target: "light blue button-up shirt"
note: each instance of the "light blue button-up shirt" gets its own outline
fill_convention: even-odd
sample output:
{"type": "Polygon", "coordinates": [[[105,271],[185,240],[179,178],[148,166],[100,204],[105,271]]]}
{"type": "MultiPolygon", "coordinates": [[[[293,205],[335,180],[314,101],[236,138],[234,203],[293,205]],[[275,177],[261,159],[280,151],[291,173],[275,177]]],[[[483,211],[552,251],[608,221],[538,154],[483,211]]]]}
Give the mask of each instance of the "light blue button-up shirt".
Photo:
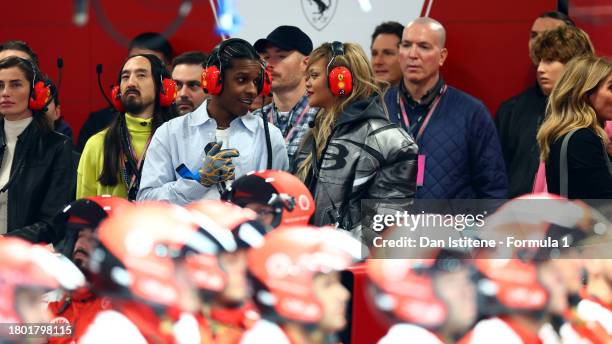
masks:
{"type": "MultiPolygon", "coordinates": [[[[197,172],[203,165],[203,161],[205,157],[204,148],[210,142],[216,141],[215,134],[218,123],[207,114],[207,101],[206,101],[193,112],[167,122],[157,129],[147,150],[137,200],[162,200],[181,205],[200,199],[219,199],[219,194],[217,186],[205,187],[197,181],[181,178],[175,170],[179,165],[184,164],[193,172],[197,172]]],[[[237,178],[251,171],[266,169],[268,151],[267,153],[263,119],[249,113],[235,119],[230,124],[228,139],[223,148],[236,148],[241,156],[232,159],[235,166],[235,173],[237,178]]],[[[277,126],[269,125],[273,160],[272,169],[288,170],[289,166],[287,153],[283,137],[277,126]]]]}

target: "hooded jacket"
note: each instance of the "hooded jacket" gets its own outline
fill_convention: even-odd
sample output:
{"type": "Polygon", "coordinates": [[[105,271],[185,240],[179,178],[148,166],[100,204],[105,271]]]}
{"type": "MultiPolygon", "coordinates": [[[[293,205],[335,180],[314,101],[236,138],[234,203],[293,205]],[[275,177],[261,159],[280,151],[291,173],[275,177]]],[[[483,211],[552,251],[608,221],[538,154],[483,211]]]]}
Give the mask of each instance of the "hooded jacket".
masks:
{"type": "MultiPolygon", "coordinates": [[[[351,231],[355,237],[361,233],[361,201],[367,199],[413,199],[416,191],[417,159],[417,146],[411,136],[396,124],[390,123],[384,107],[376,96],[361,100],[358,100],[347,106],[338,118],[319,159],[313,160],[313,166],[309,172],[306,183],[315,198],[316,210],[310,222],[318,226],[336,224],[341,228],[351,231]]],[[[311,155],[315,145],[312,135],[308,135],[303,141],[294,165],[294,171],[307,156],[311,155]]]]}

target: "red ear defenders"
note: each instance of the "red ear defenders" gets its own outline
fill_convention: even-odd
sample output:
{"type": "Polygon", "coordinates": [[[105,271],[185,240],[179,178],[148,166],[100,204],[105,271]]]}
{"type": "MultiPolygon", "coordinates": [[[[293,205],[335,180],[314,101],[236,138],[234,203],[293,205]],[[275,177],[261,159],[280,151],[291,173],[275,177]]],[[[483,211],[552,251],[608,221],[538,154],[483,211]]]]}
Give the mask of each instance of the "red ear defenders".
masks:
{"type": "Polygon", "coordinates": [[[205,93],[212,95],[219,95],[222,90],[222,83],[220,71],[218,67],[214,65],[210,66],[207,66],[202,73],[201,77],[201,81],[202,87],[205,93]]]}
{"type": "Polygon", "coordinates": [[[161,107],[168,107],[172,105],[176,98],[177,94],[177,88],[176,84],[174,80],[170,78],[162,78],[161,87],[161,91],[159,95],[159,101],[161,107]]]}
{"type": "Polygon", "coordinates": [[[51,90],[50,85],[46,80],[38,80],[39,78],[37,68],[31,61],[27,60],[30,65],[32,69],[33,73],[33,78],[31,86],[32,87],[30,96],[29,101],[29,109],[37,111],[46,111],[46,108],[51,99],[52,94],[51,90]]]}
{"type": "Polygon", "coordinates": [[[111,100],[112,104],[116,111],[121,112],[119,113],[124,112],[123,104],[122,103],[121,98],[120,87],[121,86],[117,85],[112,88],[111,93],[111,100]]]}
{"type": "MultiPolygon", "coordinates": [[[[171,106],[175,99],[177,94],[177,89],[176,84],[173,79],[167,78],[162,78],[161,83],[161,88],[159,96],[159,102],[161,107],[167,107],[171,106]]],[[[123,112],[124,110],[121,100],[120,86],[116,84],[113,88],[111,92],[111,102],[113,103],[113,107],[119,112],[123,112]]]]}
{"type": "Polygon", "coordinates": [[[47,106],[50,101],[51,97],[51,90],[48,83],[43,81],[35,81],[32,88],[31,95],[29,101],[29,110],[45,111],[47,106]]]}
{"type": "MultiPolygon", "coordinates": [[[[165,78],[160,75],[161,81],[159,97],[159,103],[161,107],[170,107],[175,100],[177,93],[177,87],[175,81],[170,78],[165,78]]],[[[124,112],[124,110],[121,99],[121,94],[120,87],[121,86],[117,85],[112,88],[111,93],[111,101],[115,109],[119,112],[124,112]]],[[[160,68],[164,68],[163,66],[160,68]]]]}
{"type": "MultiPolygon", "coordinates": [[[[209,62],[202,74],[201,79],[202,87],[205,93],[212,95],[219,95],[222,91],[223,86],[222,73],[222,68],[215,65],[210,65],[211,60],[209,57],[209,62]]],[[[271,81],[272,79],[270,71],[262,65],[261,78],[257,85],[257,89],[258,95],[267,96],[270,94],[271,88],[271,81]]],[[[237,42],[241,42],[245,43],[249,46],[251,46],[249,43],[241,39],[236,38],[232,38],[222,42],[217,49],[215,54],[211,54],[211,58],[217,58],[221,67],[222,63],[220,57],[221,54],[227,45],[237,42]]],[[[253,49],[254,53],[257,54],[253,49]]]]}
{"type": "Polygon", "coordinates": [[[263,69],[263,73],[262,77],[263,79],[263,83],[260,91],[259,94],[260,95],[264,97],[269,96],[271,92],[272,78],[270,70],[267,67],[263,69]]]}
{"type": "Polygon", "coordinates": [[[331,42],[332,54],[332,58],[328,64],[327,68],[328,72],[328,86],[331,92],[336,96],[348,96],[352,92],[353,86],[353,78],[349,69],[344,66],[339,66],[335,67],[330,70],[329,69],[335,58],[338,56],[344,55],[344,47],[343,43],[337,41],[331,42]]]}

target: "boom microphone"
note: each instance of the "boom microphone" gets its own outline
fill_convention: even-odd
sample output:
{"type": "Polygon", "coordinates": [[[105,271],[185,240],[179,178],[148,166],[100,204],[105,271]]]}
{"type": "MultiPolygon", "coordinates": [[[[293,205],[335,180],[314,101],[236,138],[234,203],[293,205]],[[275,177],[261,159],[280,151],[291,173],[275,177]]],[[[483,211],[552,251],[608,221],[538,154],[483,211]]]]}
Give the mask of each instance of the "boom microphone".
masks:
{"type": "Polygon", "coordinates": [[[64,63],[63,64],[63,59],[60,57],[58,57],[57,62],[58,73],[57,90],[58,95],[59,94],[60,86],[61,88],[62,76],[62,71],[64,63]]]}
{"type": "Polygon", "coordinates": [[[114,105],[105,93],[101,81],[102,68],[102,64],[96,64],[97,82],[101,93],[105,99],[112,108],[114,108],[114,105]]]}

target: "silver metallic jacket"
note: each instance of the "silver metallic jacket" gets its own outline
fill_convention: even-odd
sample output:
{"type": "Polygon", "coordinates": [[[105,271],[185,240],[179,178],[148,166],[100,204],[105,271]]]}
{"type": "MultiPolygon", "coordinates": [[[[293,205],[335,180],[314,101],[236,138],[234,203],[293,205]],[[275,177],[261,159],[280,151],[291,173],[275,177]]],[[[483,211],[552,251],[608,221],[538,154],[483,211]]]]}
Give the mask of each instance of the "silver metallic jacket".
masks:
{"type": "MultiPolygon", "coordinates": [[[[311,222],[316,225],[336,225],[343,229],[351,231],[354,236],[360,235],[361,209],[361,201],[367,199],[385,200],[390,199],[413,199],[416,191],[417,159],[417,146],[412,137],[400,127],[389,122],[385,109],[377,96],[366,99],[357,101],[348,106],[339,117],[323,151],[322,159],[318,159],[318,168],[313,165],[306,183],[313,194],[316,206],[316,210],[311,222]]],[[[313,137],[308,135],[297,153],[293,171],[314,150],[313,137]]]]}

